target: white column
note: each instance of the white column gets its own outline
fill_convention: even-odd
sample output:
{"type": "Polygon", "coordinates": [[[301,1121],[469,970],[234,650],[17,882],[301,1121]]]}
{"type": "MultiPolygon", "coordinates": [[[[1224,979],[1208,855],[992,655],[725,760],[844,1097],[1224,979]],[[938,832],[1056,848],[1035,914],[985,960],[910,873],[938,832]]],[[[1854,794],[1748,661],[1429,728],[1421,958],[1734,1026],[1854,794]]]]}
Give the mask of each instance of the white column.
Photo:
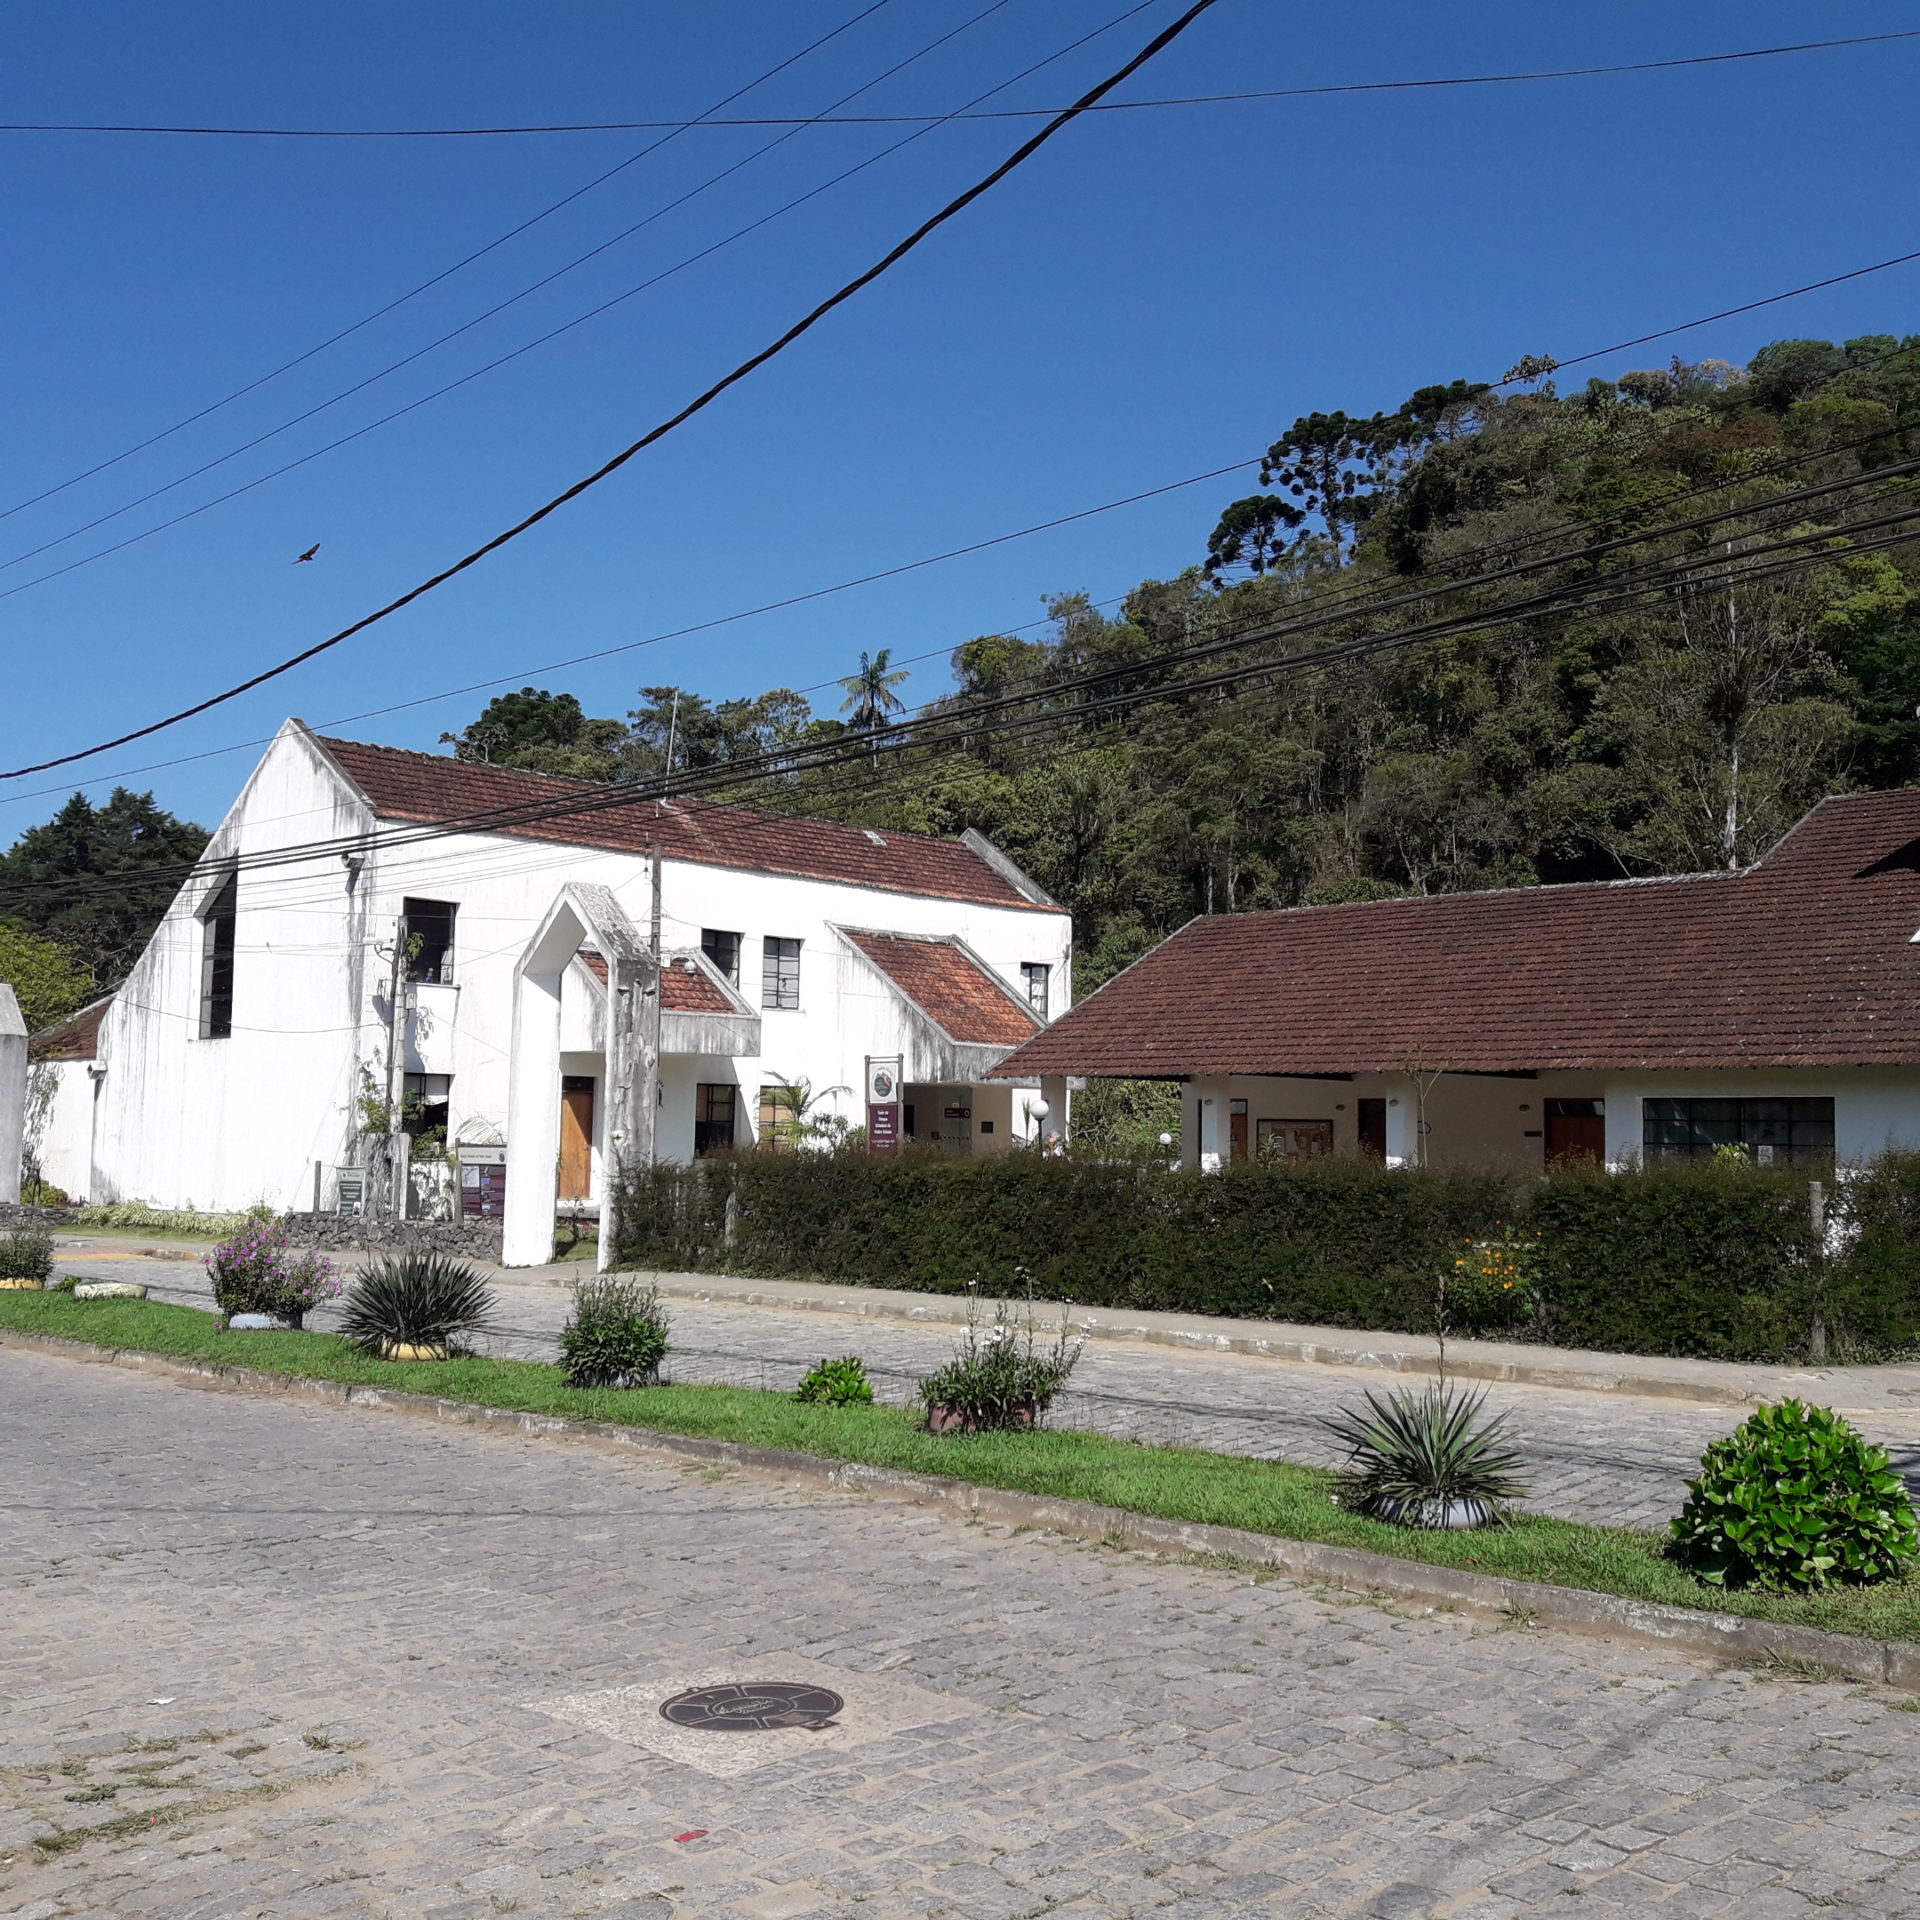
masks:
{"type": "Polygon", "coordinates": [[[13,987],[0,981],[0,1203],[15,1203],[20,1198],[28,1074],[28,1034],[13,987]]]}
{"type": "Polygon", "coordinates": [[[1041,1097],[1049,1110],[1041,1129],[1041,1144],[1044,1148],[1056,1138],[1063,1145],[1071,1139],[1070,1124],[1071,1095],[1065,1076],[1042,1076],[1040,1083],[1041,1097]]]}
{"type": "Polygon", "coordinates": [[[1229,1080],[1226,1076],[1196,1077],[1193,1084],[1198,1107],[1198,1147],[1200,1172],[1218,1173],[1229,1163],[1231,1151],[1229,1113],[1229,1080]]]}
{"type": "Polygon", "coordinates": [[[503,1264],[511,1266],[543,1265],[552,1259],[560,1144],[560,1060],[561,972],[516,972],[510,1066],[507,1185],[503,1226],[503,1264]]]}

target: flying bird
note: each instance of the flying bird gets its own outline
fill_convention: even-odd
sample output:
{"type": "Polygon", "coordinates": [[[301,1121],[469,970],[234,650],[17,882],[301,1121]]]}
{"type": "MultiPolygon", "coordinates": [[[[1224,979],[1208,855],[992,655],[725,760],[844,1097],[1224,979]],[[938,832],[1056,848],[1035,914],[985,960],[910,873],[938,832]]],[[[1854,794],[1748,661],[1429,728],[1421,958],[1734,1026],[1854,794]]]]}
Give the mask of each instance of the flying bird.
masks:
{"type": "Polygon", "coordinates": [[[312,561],[319,550],[320,543],[316,543],[296,558],[294,565],[312,561]]]}

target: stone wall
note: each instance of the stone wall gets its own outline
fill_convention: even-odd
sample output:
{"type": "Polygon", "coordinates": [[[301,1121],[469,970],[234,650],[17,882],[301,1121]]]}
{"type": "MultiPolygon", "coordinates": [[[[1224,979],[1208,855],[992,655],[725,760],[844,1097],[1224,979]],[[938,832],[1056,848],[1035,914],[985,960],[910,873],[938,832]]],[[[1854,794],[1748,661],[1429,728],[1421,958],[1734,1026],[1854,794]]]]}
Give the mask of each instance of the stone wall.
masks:
{"type": "Polygon", "coordinates": [[[498,1263],[501,1251],[501,1224],[497,1221],[382,1220],[327,1213],[293,1213],[285,1216],[285,1226],[296,1244],[329,1250],[363,1252],[432,1251],[498,1263]]]}
{"type": "Polygon", "coordinates": [[[50,1231],[65,1229],[72,1224],[71,1210],[67,1208],[31,1206],[15,1203],[0,1203],[0,1232],[22,1229],[40,1228],[50,1231]]]}

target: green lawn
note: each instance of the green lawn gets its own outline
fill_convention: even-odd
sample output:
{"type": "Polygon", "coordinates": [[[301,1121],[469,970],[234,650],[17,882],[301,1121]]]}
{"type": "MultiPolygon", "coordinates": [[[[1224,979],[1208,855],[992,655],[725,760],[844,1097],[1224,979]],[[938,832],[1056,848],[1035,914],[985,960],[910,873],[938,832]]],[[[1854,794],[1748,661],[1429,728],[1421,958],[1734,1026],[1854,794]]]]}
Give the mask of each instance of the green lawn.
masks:
{"type": "Polygon", "coordinates": [[[82,1302],[57,1293],[0,1293],[0,1326],[152,1352],[211,1359],[302,1377],[381,1385],[508,1409],[591,1418],[913,1471],[1021,1492],[1090,1501],[1157,1516],[1233,1526],[1287,1538],[1359,1547],[1410,1559],[1695,1608],[1712,1609],[1890,1639],[1920,1638],[1920,1578],[1810,1596],[1720,1592],[1702,1586],[1661,1556],[1659,1535],[1526,1516],[1506,1528],[1466,1534],[1403,1530],[1361,1518],[1334,1504],[1329,1475],[1308,1468],[1070,1432],[934,1437],[898,1408],[835,1409],[799,1404],[782,1395],[739,1388],[672,1385],[626,1392],[569,1390],[551,1365],[476,1359],[431,1363],[388,1363],[360,1355],[335,1336],[315,1333],[224,1333],[206,1312],[147,1301],[82,1302]]]}

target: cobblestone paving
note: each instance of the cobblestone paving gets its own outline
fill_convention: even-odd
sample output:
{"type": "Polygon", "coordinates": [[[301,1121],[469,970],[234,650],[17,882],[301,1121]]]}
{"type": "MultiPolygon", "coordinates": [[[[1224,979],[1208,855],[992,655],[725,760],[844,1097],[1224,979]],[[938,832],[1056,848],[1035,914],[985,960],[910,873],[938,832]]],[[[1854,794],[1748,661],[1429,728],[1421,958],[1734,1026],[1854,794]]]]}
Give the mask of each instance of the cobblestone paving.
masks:
{"type": "Polygon", "coordinates": [[[1920,1716],[1868,1688],[1791,1684],[1591,1640],[1397,1614],[1288,1585],[967,1524],[952,1517],[584,1447],[208,1391],[13,1349],[0,1353],[0,1565],[9,1590],[0,1617],[0,1911],[13,1919],[488,1920],[799,1920],[891,1916],[1503,1920],[1510,1916],[1920,1914],[1920,1716]],[[780,1652],[832,1669],[857,1727],[864,1682],[898,1701],[876,1735],[790,1752],[729,1778],[554,1717],[540,1702],[641,1683],[665,1668],[777,1667],[780,1652]],[[123,1783],[110,1799],[67,1799],[99,1782],[123,1783]]]}
{"type": "MultiPolygon", "coordinates": [[[[1319,1422],[1326,1413],[1399,1383],[1382,1372],[1292,1364],[1246,1356],[1092,1341],[1053,1417],[1055,1424],[1095,1429],[1144,1440],[1332,1466],[1340,1457],[1319,1422]]],[[[1678,1511],[1705,1445],[1738,1424],[1739,1411],[1674,1400],[1495,1384],[1488,1405],[1508,1412],[1534,1472],[1533,1508],[1562,1517],[1624,1525],[1659,1526],[1678,1511]]],[[[863,1354],[882,1398],[908,1401],[915,1381],[949,1355],[957,1332],[949,1326],[679,1299],[669,1301],[674,1343],[667,1369],[677,1379],[789,1388],[823,1354],[863,1354]]],[[[562,1288],[504,1286],[500,1352],[551,1359],[570,1296],[562,1288]]],[[[190,1262],[140,1261],[137,1272],[158,1297],[211,1305],[204,1271],[190,1262]]],[[[1860,1420],[1920,1490],[1920,1416],[1860,1420]]],[[[127,1278],[134,1263],[63,1257],[61,1269],[127,1278]]]]}

